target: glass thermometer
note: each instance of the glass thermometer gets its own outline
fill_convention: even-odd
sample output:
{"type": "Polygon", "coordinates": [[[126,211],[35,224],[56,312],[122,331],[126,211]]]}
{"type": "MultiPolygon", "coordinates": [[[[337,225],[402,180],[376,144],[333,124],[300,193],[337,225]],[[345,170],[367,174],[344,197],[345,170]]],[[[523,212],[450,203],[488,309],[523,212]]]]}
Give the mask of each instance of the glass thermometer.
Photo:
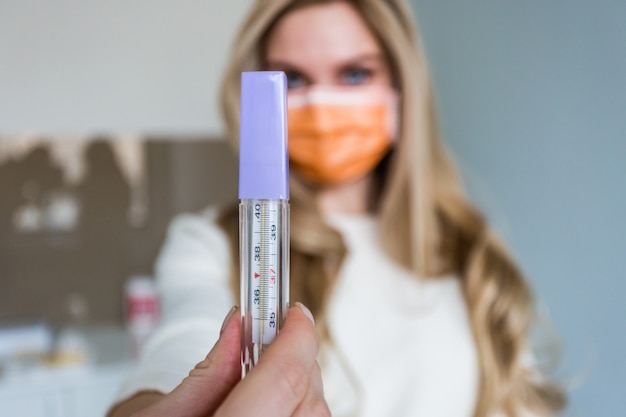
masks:
{"type": "Polygon", "coordinates": [[[243,72],[241,80],[240,145],[239,154],[240,246],[240,276],[242,335],[241,358],[243,378],[252,369],[279,332],[287,312],[289,296],[289,180],[287,146],[287,81],[284,72],[243,72]]]}

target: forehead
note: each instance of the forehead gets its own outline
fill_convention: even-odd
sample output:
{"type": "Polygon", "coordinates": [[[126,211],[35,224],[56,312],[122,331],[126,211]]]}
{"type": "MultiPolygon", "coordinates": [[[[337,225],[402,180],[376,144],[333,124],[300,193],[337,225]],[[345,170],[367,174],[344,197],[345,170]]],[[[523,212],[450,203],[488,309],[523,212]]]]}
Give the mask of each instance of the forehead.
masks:
{"type": "Polygon", "coordinates": [[[306,6],[288,13],[277,22],[268,35],[266,47],[266,59],[280,61],[284,60],[295,63],[300,60],[313,61],[345,60],[358,55],[375,54],[380,53],[381,49],[374,35],[354,6],[346,2],[335,2],[331,3],[306,6]]]}

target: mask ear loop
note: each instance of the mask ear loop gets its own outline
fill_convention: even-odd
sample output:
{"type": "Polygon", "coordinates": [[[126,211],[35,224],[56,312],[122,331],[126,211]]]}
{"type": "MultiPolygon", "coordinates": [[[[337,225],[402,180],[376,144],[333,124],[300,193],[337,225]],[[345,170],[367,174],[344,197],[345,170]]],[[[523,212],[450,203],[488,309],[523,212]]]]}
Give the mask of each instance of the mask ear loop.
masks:
{"type": "Polygon", "coordinates": [[[397,90],[394,89],[390,92],[387,104],[387,129],[389,136],[391,145],[395,145],[398,141],[398,137],[400,121],[400,95],[397,90]]]}

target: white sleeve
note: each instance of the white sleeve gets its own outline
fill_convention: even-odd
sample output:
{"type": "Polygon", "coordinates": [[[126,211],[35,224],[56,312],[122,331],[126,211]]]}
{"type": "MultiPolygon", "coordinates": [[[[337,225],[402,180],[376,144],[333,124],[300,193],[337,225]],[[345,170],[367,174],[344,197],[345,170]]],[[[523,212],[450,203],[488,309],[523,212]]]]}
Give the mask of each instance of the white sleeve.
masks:
{"type": "Polygon", "coordinates": [[[223,319],[235,302],[229,281],[230,277],[231,256],[228,238],[222,229],[215,223],[216,214],[213,210],[202,215],[180,215],[170,225],[166,241],[156,264],[156,274],[157,286],[161,297],[162,313],[161,325],[144,346],[138,363],[118,395],[118,400],[123,400],[143,390],[153,390],[168,393],[180,383],[194,366],[203,359],[217,340],[223,319]]]}

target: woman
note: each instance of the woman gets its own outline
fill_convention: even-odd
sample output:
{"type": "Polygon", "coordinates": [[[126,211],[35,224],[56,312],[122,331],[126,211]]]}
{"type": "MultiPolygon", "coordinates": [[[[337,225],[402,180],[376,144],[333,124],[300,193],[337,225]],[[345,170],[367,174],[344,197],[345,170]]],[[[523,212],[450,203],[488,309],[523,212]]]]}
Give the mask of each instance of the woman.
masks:
{"type": "MultiPolygon", "coordinates": [[[[528,332],[533,313],[531,292],[515,264],[462,192],[460,182],[439,134],[429,74],[408,6],[401,0],[316,1],[312,0],[261,0],[256,3],[238,36],[223,86],[222,104],[230,138],[238,138],[239,79],[241,71],[265,69],[286,71],[289,83],[289,150],[291,169],[292,299],[305,302],[316,316],[321,343],[320,359],[326,399],[334,415],[548,416],[563,408],[563,394],[534,370],[528,358],[528,332]]],[[[193,317],[216,317],[208,302],[225,309],[223,300],[237,300],[237,217],[235,208],[211,215],[220,228],[205,219],[186,217],[174,224],[159,267],[166,310],[172,311],[160,336],[148,348],[147,356],[180,357],[185,347],[173,348],[182,322],[189,325],[193,317]],[[174,275],[187,284],[174,284],[174,275]],[[230,276],[230,291],[223,277],[230,276]],[[183,251],[189,262],[183,268],[183,251]],[[207,284],[208,276],[220,277],[207,284]],[[190,279],[194,267],[198,278],[190,279]]],[[[207,337],[208,324],[185,332],[184,340],[193,342],[192,332],[207,337]]]]}

